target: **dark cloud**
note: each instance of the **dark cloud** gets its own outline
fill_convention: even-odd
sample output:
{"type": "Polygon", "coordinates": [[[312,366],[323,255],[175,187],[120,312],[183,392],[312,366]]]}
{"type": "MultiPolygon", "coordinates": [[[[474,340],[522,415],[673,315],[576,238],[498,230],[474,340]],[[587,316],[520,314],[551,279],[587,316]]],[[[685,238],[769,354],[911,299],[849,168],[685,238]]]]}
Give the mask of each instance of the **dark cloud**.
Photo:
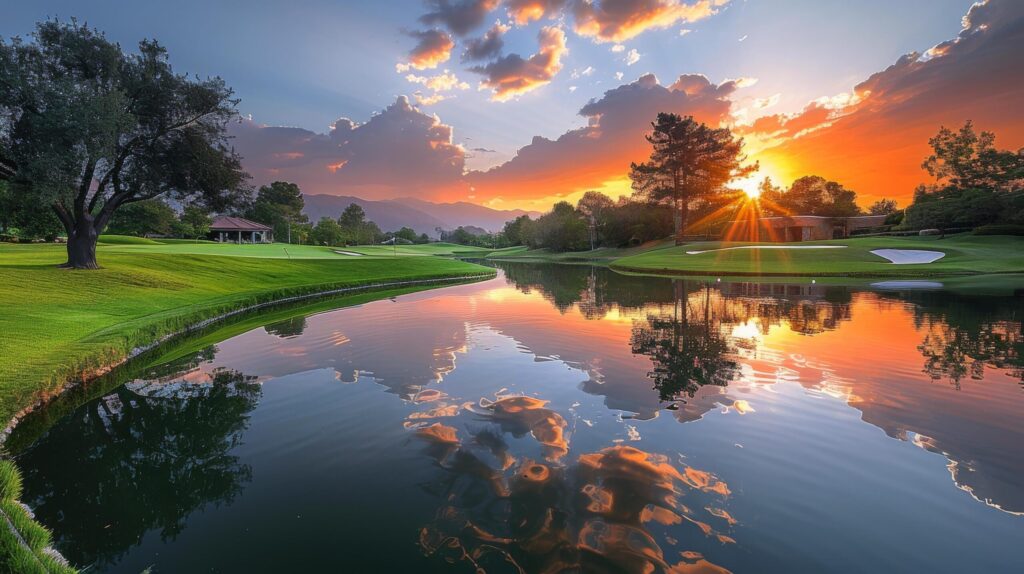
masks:
{"type": "Polygon", "coordinates": [[[497,7],[499,0],[464,0],[460,1],[444,0],[426,0],[426,4],[431,11],[421,17],[420,21],[429,25],[443,25],[454,34],[461,36],[465,35],[482,24],[489,13],[497,7]]]}
{"type": "Polygon", "coordinates": [[[466,44],[466,49],[462,57],[463,61],[484,60],[495,58],[500,55],[504,44],[503,35],[509,30],[508,26],[503,24],[499,21],[494,24],[482,37],[470,40],[466,44]]]}
{"type": "Polygon", "coordinates": [[[485,76],[482,85],[492,90],[494,100],[503,101],[531,91],[547,84],[562,68],[561,58],[567,52],[565,34],[560,28],[552,26],[542,28],[538,35],[539,48],[537,53],[525,59],[517,54],[509,54],[486,65],[470,69],[485,76]]]}

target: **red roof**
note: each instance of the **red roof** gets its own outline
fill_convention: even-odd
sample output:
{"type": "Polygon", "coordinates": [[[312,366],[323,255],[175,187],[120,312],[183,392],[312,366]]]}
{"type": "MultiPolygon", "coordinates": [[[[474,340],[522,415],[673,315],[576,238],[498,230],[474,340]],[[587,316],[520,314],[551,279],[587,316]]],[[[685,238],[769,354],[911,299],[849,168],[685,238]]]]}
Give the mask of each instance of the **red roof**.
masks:
{"type": "Polygon", "coordinates": [[[272,231],[271,227],[239,217],[219,216],[214,219],[210,227],[212,231],[272,231]]]}

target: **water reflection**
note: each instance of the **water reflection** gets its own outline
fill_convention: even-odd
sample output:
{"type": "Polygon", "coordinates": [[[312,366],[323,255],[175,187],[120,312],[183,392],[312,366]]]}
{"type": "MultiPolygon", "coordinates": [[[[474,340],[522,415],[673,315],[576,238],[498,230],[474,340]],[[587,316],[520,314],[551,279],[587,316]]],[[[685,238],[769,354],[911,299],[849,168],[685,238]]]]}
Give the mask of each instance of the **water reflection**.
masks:
{"type": "MultiPolygon", "coordinates": [[[[375,495],[373,516],[350,519],[398,546],[419,530],[419,546],[438,570],[549,572],[709,572],[759,562],[820,568],[828,562],[802,563],[754,542],[774,535],[758,529],[770,517],[818,516],[839,528],[857,519],[840,499],[816,499],[826,488],[810,479],[845,467],[857,454],[881,491],[892,461],[877,452],[843,452],[837,439],[852,429],[868,428],[884,443],[941,463],[909,445],[946,457],[953,483],[998,513],[955,491],[940,466],[923,472],[969,504],[993,514],[1024,512],[1024,428],[1019,423],[1024,372],[1021,297],[975,297],[943,291],[877,291],[802,283],[715,282],[622,276],[598,267],[502,264],[504,277],[276,323],[226,340],[183,363],[174,363],[83,407],[20,457],[31,503],[67,553],[82,563],[114,564],[151,531],[168,542],[175,540],[196,510],[221,505],[249,492],[292,451],[310,449],[306,465],[343,443],[354,449],[335,463],[371,485],[319,490],[319,498],[375,495]],[[759,453],[732,439],[692,465],[685,456],[729,432],[779,437],[759,453]],[[773,484],[784,501],[750,500],[764,473],[784,477],[796,458],[816,462],[809,472],[773,484]],[[245,436],[260,470],[239,446],[254,411],[265,415],[245,436]],[[796,436],[821,438],[812,450],[787,451],[796,436]],[[407,498],[409,490],[430,499],[416,518],[407,498]],[[391,484],[392,461],[410,476],[403,488],[391,484]]],[[[274,495],[301,502],[311,478],[298,470],[274,495]]],[[[881,493],[900,514],[913,493],[881,493]]],[[[818,527],[777,534],[797,545],[818,527]]],[[[332,531],[320,524],[303,536],[332,531]]]]}
{"type": "Polygon", "coordinates": [[[196,356],[172,363],[155,371],[153,379],[124,385],[78,413],[82,420],[66,420],[51,429],[45,438],[45,449],[34,447],[19,458],[26,486],[26,500],[40,520],[54,531],[57,544],[74,562],[100,567],[114,563],[149,531],[156,530],[163,541],[173,540],[184,530],[189,514],[208,505],[230,504],[252,478],[252,469],[232,453],[247,427],[250,412],[258,405],[262,389],[254,378],[230,369],[198,370],[197,362],[213,358],[212,347],[196,356]]]}
{"type": "Polygon", "coordinates": [[[677,547],[681,540],[663,532],[660,543],[651,526],[685,537],[714,537],[722,544],[734,543],[733,537],[709,524],[717,521],[727,530],[737,523],[720,504],[731,494],[727,485],[708,472],[685,466],[680,470],[665,455],[650,453],[632,446],[618,445],[582,454],[566,465],[559,462],[570,450],[564,433],[565,419],[544,407],[547,402],[527,396],[506,396],[494,401],[481,399],[478,414],[481,421],[491,423],[461,438],[457,427],[437,422],[414,431],[444,473],[425,488],[444,503],[431,523],[421,529],[419,540],[425,555],[439,562],[461,566],[470,572],[615,572],[638,573],[703,571],[726,572],[695,551],[667,554],[662,546],[677,547]],[[512,457],[503,436],[523,437],[528,433],[545,451],[547,461],[512,457]],[[688,491],[716,501],[696,512],[681,501],[688,491]]]}

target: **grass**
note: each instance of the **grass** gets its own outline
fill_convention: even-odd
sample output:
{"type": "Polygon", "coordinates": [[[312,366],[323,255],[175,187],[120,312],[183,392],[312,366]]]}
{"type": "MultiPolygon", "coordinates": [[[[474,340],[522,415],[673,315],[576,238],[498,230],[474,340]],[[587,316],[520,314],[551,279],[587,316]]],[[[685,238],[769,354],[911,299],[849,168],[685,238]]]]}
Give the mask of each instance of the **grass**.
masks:
{"type": "Polygon", "coordinates": [[[655,250],[666,248],[674,245],[673,240],[659,240],[646,243],[635,247],[619,248],[602,247],[592,250],[576,252],[553,252],[546,249],[540,249],[528,250],[522,246],[493,251],[488,254],[487,258],[496,260],[535,261],[570,263],[608,264],[619,259],[655,250]]]}
{"type": "MultiPolygon", "coordinates": [[[[56,268],[66,258],[63,245],[0,245],[0,349],[0,419],[6,421],[27,406],[56,394],[69,382],[126,357],[132,351],[191,324],[239,308],[293,296],[380,283],[454,278],[493,273],[490,269],[443,257],[356,257],[340,255],[327,248],[289,245],[241,245],[104,236],[97,250],[101,270],[79,271],[56,268]]],[[[0,459],[0,572],[75,572],[49,553],[50,533],[36,522],[20,502],[20,477],[12,462],[0,459]]],[[[425,288],[422,284],[313,301],[295,307],[302,312],[311,312],[425,288]]],[[[284,311],[233,318],[225,328],[205,332],[197,341],[177,343],[185,348],[259,325],[261,321],[276,320],[284,311]]],[[[443,246],[433,248],[437,255],[459,246],[443,246]]],[[[87,394],[96,390],[83,385],[77,390],[87,394]]]]}
{"type": "Polygon", "coordinates": [[[741,242],[698,242],[650,250],[634,255],[617,259],[610,264],[613,269],[633,272],[678,275],[707,275],[764,276],[927,277],[975,274],[1024,272],[1024,238],[1008,236],[983,236],[959,235],[940,239],[936,237],[879,237],[807,242],[798,245],[845,245],[844,249],[744,249],[691,254],[686,251],[702,251],[754,244],[741,242]],[[930,264],[895,265],[869,251],[882,248],[931,250],[946,253],[943,258],[930,264]]]}
{"type": "Polygon", "coordinates": [[[59,561],[47,551],[52,542],[50,532],[34,520],[27,510],[19,501],[22,486],[19,472],[11,461],[0,460],[0,571],[30,574],[41,573],[74,573],[74,569],[59,561]]]}
{"type": "Polygon", "coordinates": [[[0,244],[0,304],[6,312],[0,314],[0,418],[7,420],[24,407],[60,389],[65,382],[106,363],[122,358],[130,351],[182,326],[236,308],[292,295],[379,282],[431,279],[492,272],[479,266],[441,257],[360,258],[336,255],[313,256],[320,248],[310,247],[305,257],[282,259],[274,256],[277,244],[262,250],[245,249],[265,246],[200,244],[208,253],[180,252],[181,244],[100,245],[97,256],[103,269],[92,271],[73,271],[55,267],[65,259],[62,245],[22,245],[0,244]]]}

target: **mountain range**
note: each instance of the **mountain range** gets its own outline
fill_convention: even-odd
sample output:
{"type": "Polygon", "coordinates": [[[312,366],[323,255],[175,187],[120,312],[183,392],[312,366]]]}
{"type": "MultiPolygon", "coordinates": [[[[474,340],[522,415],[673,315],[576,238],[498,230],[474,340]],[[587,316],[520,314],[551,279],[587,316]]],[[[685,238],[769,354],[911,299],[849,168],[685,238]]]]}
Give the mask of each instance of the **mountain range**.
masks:
{"type": "Polygon", "coordinates": [[[366,213],[367,219],[375,222],[384,231],[396,231],[402,227],[410,227],[418,233],[425,233],[432,237],[437,237],[437,228],[452,230],[458,227],[475,226],[491,232],[500,231],[506,222],[525,214],[536,218],[540,213],[521,210],[499,210],[466,202],[436,203],[414,198],[403,198],[388,200],[367,200],[352,196],[339,196],[323,194],[304,194],[304,212],[313,224],[323,217],[337,218],[347,206],[353,203],[360,205],[366,213]]]}

